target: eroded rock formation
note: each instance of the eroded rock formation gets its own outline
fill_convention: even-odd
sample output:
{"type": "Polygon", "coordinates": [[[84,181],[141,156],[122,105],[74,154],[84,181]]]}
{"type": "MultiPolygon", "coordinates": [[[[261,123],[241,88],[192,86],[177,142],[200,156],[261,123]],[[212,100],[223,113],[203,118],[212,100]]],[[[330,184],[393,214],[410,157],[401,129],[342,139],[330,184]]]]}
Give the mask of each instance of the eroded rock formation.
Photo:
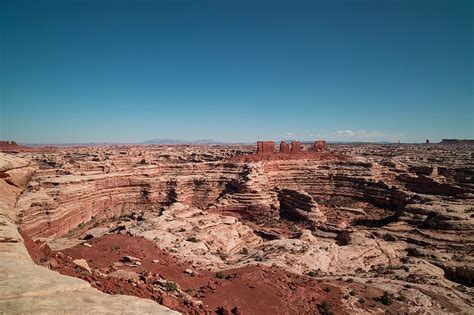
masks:
{"type": "Polygon", "coordinates": [[[299,141],[292,141],[291,144],[290,153],[293,154],[299,154],[301,151],[301,145],[299,141]]]}
{"type": "Polygon", "coordinates": [[[263,155],[264,154],[273,154],[274,152],[274,142],[272,141],[258,141],[257,144],[257,154],[263,155]]]}
{"type": "Polygon", "coordinates": [[[322,140],[317,140],[313,145],[312,150],[319,152],[322,152],[326,150],[326,141],[322,140]]]}
{"type": "Polygon", "coordinates": [[[290,148],[289,144],[285,143],[287,142],[281,141],[280,146],[279,152],[283,154],[288,154],[290,152],[290,148]]]}

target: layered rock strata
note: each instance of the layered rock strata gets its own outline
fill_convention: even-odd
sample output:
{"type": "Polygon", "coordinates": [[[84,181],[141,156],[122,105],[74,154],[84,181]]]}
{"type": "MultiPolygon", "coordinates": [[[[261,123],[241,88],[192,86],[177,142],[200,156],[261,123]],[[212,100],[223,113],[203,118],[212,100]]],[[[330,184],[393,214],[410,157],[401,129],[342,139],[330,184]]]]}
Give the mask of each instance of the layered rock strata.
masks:
{"type": "Polygon", "coordinates": [[[179,314],[152,301],[124,295],[108,295],[92,288],[88,282],[59,274],[34,264],[25,247],[23,239],[19,232],[15,223],[16,217],[16,202],[28,183],[29,179],[33,175],[34,169],[29,161],[11,156],[0,154],[0,161],[0,268],[0,313],[10,314],[43,313],[61,313],[74,314],[93,313],[132,313],[155,314],[179,314]]]}

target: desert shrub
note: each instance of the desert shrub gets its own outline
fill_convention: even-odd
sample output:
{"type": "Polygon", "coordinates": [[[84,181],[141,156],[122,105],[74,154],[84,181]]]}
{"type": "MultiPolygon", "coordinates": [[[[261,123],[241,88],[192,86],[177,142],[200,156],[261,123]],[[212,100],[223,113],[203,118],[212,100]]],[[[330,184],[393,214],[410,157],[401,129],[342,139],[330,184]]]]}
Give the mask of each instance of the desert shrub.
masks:
{"type": "Polygon", "coordinates": [[[312,270],[308,272],[307,275],[311,277],[316,277],[318,276],[318,272],[316,270],[312,270]]]}
{"type": "Polygon", "coordinates": [[[149,187],[143,187],[140,192],[141,197],[144,199],[148,199],[150,195],[150,192],[149,187]]]}
{"type": "Polygon", "coordinates": [[[183,227],[182,227],[177,231],[180,232],[184,232],[187,230],[183,227]]]}
{"type": "Polygon", "coordinates": [[[186,241],[195,243],[199,242],[199,238],[198,240],[195,236],[189,236],[186,240],[186,241]]]}
{"type": "Polygon", "coordinates": [[[385,268],[382,266],[377,266],[377,268],[375,270],[377,274],[381,274],[385,272],[385,268]]]}
{"type": "Polygon", "coordinates": [[[49,257],[44,255],[40,257],[39,260],[40,263],[46,263],[49,259],[49,257]]]}
{"type": "Polygon", "coordinates": [[[215,277],[220,279],[224,279],[226,277],[224,272],[222,271],[218,271],[217,273],[216,271],[215,277]]]}
{"type": "Polygon", "coordinates": [[[168,280],[165,284],[165,287],[166,291],[170,292],[174,292],[177,288],[177,284],[173,282],[169,281],[168,280]]]}
{"type": "Polygon", "coordinates": [[[323,290],[327,293],[329,293],[331,290],[331,288],[329,287],[325,287],[323,290]]]}
{"type": "Polygon", "coordinates": [[[248,255],[249,253],[248,249],[245,247],[239,252],[243,255],[248,255]]]}
{"type": "Polygon", "coordinates": [[[227,254],[223,252],[220,250],[216,252],[216,254],[221,260],[226,261],[228,256],[227,255],[227,254]]]}
{"type": "Polygon", "coordinates": [[[327,300],[323,300],[318,306],[318,310],[320,314],[325,315],[333,315],[334,313],[332,310],[332,306],[327,300]]]}
{"type": "Polygon", "coordinates": [[[387,306],[392,304],[393,296],[389,292],[385,291],[384,291],[382,296],[378,298],[378,301],[384,305],[386,305],[387,306]]]}
{"type": "Polygon", "coordinates": [[[118,245],[114,245],[113,247],[112,245],[112,250],[115,251],[116,251],[120,250],[120,246],[118,245]]]}

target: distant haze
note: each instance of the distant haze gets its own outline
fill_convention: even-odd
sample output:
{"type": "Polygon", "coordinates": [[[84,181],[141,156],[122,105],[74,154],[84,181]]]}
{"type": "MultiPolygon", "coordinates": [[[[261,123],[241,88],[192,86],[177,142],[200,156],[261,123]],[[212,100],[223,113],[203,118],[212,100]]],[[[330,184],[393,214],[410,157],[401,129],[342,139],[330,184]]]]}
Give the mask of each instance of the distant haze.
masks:
{"type": "Polygon", "coordinates": [[[0,8],[0,139],[29,143],[138,143],[154,138],[188,142],[197,139],[211,139],[216,142],[248,142],[285,139],[343,141],[437,142],[444,138],[474,139],[473,64],[473,1],[198,1],[38,1],[1,1],[0,8]]]}

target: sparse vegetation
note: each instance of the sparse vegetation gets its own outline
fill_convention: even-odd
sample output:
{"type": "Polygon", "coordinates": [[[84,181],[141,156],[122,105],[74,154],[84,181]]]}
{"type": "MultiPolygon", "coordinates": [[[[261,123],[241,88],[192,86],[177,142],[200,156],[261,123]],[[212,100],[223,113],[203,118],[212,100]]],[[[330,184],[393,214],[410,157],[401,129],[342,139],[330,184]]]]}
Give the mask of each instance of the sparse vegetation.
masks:
{"type": "Polygon", "coordinates": [[[177,231],[180,232],[184,232],[187,230],[183,227],[182,227],[177,231]]]}
{"type": "Polygon", "coordinates": [[[215,277],[219,279],[224,279],[226,276],[224,272],[222,271],[218,271],[217,273],[216,271],[215,277]]]}
{"type": "Polygon", "coordinates": [[[318,310],[321,315],[333,315],[334,313],[332,310],[332,306],[327,300],[323,300],[318,306],[318,310]]]}
{"type": "Polygon", "coordinates": [[[49,259],[49,257],[47,256],[42,256],[41,258],[40,256],[39,262],[43,264],[47,262],[49,259]]]}
{"type": "Polygon", "coordinates": [[[165,284],[165,287],[166,291],[170,292],[174,292],[177,288],[177,284],[173,282],[169,281],[168,280],[165,284]]]}
{"type": "Polygon", "coordinates": [[[382,296],[377,299],[382,304],[387,306],[392,304],[393,300],[393,295],[386,291],[384,291],[382,296]]]}
{"type": "Polygon", "coordinates": [[[323,290],[324,292],[329,293],[331,290],[331,288],[329,287],[325,287],[323,290]]]}
{"type": "Polygon", "coordinates": [[[306,274],[311,277],[317,277],[319,275],[318,272],[319,271],[313,270],[310,271],[306,274]]]}
{"type": "Polygon", "coordinates": [[[186,241],[194,243],[198,243],[199,241],[199,239],[194,236],[190,236],[186,238],[186,241]]]}
{"type": "Polygon", "coordinates": [[[150,195],[149,187],[143,187],[140,192],[141,197],[144,199],[148,199],[150,195]]]}
{"type": "Polygon", "coordinates": [[[375,271],[377,274],[381,274],[385,272],[385,268],[382,266],[378,266],[375,268],[375,271]]]}
{"type": "Polygon", "coordinates": [[[120,250],[120,246],[118,245],[114,245],[113,247],[112,245],[112,250],[115,251],[119,251],[120,250]]]}
{"type": "Polygon", "coordinates": [[[239,252],[243,255],[248,255],[249,253],[248,249],[245,247],[239,252]]]}
{"type": "Polygon", "coordinates": [[[228,256],[227,254],[220,250],[216,252],[216,254],[221,260],[226,261],[228,256]]]}

